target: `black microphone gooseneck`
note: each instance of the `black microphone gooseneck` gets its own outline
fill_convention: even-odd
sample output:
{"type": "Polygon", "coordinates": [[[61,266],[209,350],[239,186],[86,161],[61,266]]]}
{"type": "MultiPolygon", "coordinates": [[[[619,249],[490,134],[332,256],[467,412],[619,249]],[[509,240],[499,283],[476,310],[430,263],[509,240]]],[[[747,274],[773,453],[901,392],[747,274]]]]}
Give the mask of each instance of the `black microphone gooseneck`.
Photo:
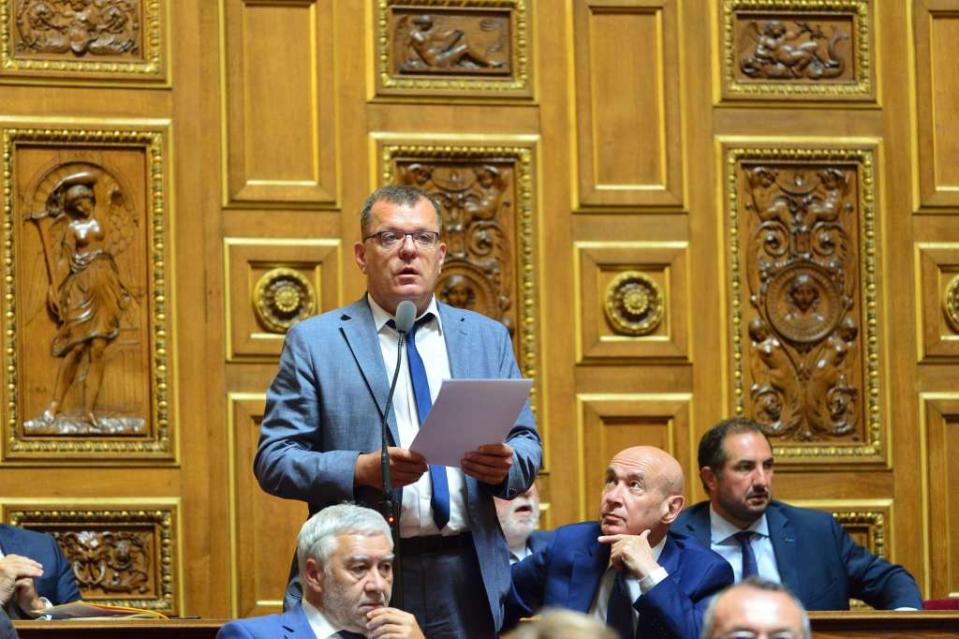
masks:
{"type": "Polygon", "coordinates": [[[383,482],[383,499],[380,505],[381,513],[389,524],[393,533],[394,549],[394,562],[392,600],[394,607],[402,609],[402,589],[399,571],[400,561],[399,505],[394,502],[388,448],[388,417],[402,362],[402,356],[407,336],[415,321],[416,308],[412,301],[404,300],[397,305],[394,322],[399,335],[396,364],[391,382],[381,423],[381,470],[383,482]]]}

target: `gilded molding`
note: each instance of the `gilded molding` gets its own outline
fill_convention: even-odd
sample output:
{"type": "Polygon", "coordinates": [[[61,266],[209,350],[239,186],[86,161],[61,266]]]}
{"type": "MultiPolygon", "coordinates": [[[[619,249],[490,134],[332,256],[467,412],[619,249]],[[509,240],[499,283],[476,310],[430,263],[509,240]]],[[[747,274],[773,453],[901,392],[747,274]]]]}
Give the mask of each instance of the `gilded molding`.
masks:
{"type": "Polygon", "coordinates": [[[401,158],[436,160],[463,160],[482,161],[507,159],[515,162],[517,193],[517,203],[515,211],[517,218],[519,271],[519,324],[517,331],[520,348],[519,361],[520,369],[525,377],[536,379],[538,356],[536,334],[536,315],[537,301],[535,259],[533,180],[533,150],[527,147],[499,145],[491,146],[389,144],[385,142],[381,148],[381,184],[394,184],[397,180],[395,160],[401,158]]]}
{"type": "Polygon", "coordinates": [[[855,163],[858,168],[860,239],[862,247],[860,259],[861,276],[860,299],[863,317],[865,419],[865,442],[851,445],[810,444],[773,447],[777,456],[783,458],[807,458],[829,460],[874,461],[861,459],[883,455],[880,386],[879,346],[879,307],[877,281],[877,233],[874,153],[869,149],[737,147],[726,149],[726,193],[729,219],[730,303],[733,379],[736,414],[745,414],[745,401],[750,392],[744,386],[744,337],[747,333],[744,324],[744,305],[749,303],[745,268],[741,261],[740,208],[737,166],[743,162],[822,164],[855,163]]]}
{"type": "Polygon", "coordinates": [[[528,0],[377,0],[376,11],[376,73],[379,80],[379,87],[393,94],[407,91],[418,94],[438,92],[451,93],[467,93],[474,96],[497,97],[505,93],[526,92],[530,87],[530,68],[528,0]],[[513,73],[500,79],[485,77],[406,77],[390,73],[390,53],[391,39],[389,31],[391,8],[400,6],[406,9],[445,9],[462,8],[470,10],[481,9],[496,9],[510,11],[511,65],[513,73]]]}
{"type": "Polygon", "coordinates": [[[959,275],[956,275],[947,285],[943,299],[943,309],[946,318],[950,326],[955,332],[959,333],[959,275]]]}
{"type": "Polygon", "coordinates": [[[158,588],[158,597],[139,599],[129,598],[107,599],[96,598],[95,603],[126,606],[174,613],[178,608],[175,595],[176,571],[176,545],[175,518],[173,509],[64,509],[45,510],[33,509],[20,510],[9,506],[5,510],[6,518],[11,525],[28,527],[49,528],[56,526],[76,528],[87,526],[103,528],[128,528],[132,526],[153,526],[156,532],[154,536],[157,546],[155,556],[157,563],[156,583],[158,588]]]}
{"type": "Polygon", "coordinates": [[[873,90],[872,75],[872,54],[869,47],[872,39],[869,11],[869,0],[724,0],[722,20],[722,79],[724,92],[733,98],[766,99],[779,99],[786,98],[815,100],[825,98],[871,98],[873,90]],[[770,17],[781,18],[788,14],[851,14],[855,31],[853,53],[856,77],[854,82],[844,82],[742,81],[737,78],[738,63],[735,42],[735,14],[743,12],[768,12],[770,17]]]}
{"type": "Polygon", "coordinates": [[[6,374],[6,453],[26,453],[33,457],[61,453],[73,458],[92,454],[131,453],[165,457],[172,453],[171,426],[172,397],[170,392],[171,368],[168,326],[173,322],[167,288],[167,239],[164,134],[158,131],[69,129],[12,128],[3,130],[3,232],[4,295],[3,299],[4,355],[6,374]],[[17,324],[16,309],[16,261],[14,241],[16,188],[13,178],[14,153],[17,144],[46,143],[66,146],[90,144],[102,147],[143,147],[147,158],[146,185],[147,216],[149,220],[150,312],[152,328],[150,350],[151,371],[152,439],[22,439],[18,398],[17,324]]]}
{"type": "Polygon", "coordinates": [[[267,330],[277,333],[284,333],[295,323],[313,314],[316,307],[316,295],[312,283],[297,270],[280,266],[267,272],[255,283],[252,300],[257,317],[267,330]]]}
{"type": "Polygon", "coordinates": [[[77,75],[94,74],[100,79],[114,80],[109,76],[122,76],[115,80],[164,80],[165,68],[163,57],[166,46],[162,16],[165,8],[160,0],[142,0],[143,15],[142,44],[143,60],[131,61],[92,61],[88,59],[27,59],[15,57],[13,50],[14,34],[13,2],[6,2],[0,12],[0,67],[2,75],[17,76],[42,74],[47,75],[52,72],[66,72],[77,75]]]}
{"type": "Polygon", "coordinates": [[[886,548],[886,516],[884,512],[878,511],[844,511],[840,512],[831,512],[832,516],[845,528],[856,527],[863,527],[867,529],[868,542],[867,546],[872,553],[881,557],[887,557],[886,548]]]}
{"type": "Polygon", "coordinates": [[[641,271],[630,270],[618,274],[606,287],[604,306],[606,316],[615,331],[624,335],[637,336],[647,335],[655,331],[662,321],[664,310],[664,297],[657,283],[641,271]]]}

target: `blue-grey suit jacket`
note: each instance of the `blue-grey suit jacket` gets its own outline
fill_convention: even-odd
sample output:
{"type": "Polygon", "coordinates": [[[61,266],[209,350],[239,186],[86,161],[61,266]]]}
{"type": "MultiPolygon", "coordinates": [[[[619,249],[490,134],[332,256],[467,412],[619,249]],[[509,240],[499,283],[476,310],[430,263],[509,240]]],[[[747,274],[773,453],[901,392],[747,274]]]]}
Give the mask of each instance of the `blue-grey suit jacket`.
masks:
{"type": "MultiPolygon", "coordinates": [[[[374,506],[381,498],[380,491],[371,488],[354,489],[354,469],[358,454],[380,449],[380,425],[389,389],[389,379],[369,305],[365,297],[351,305],[299,322],[288,332],[277,375],[269,389],[254,470],[262,488],[273,495],[308,502],[310,515],[329,505],[350,501],[374,506]]],[[[514,449],[513,464],[507,478],[496,487],[465,477],[467,515],[496,629],[502,624],[502,605],[510,586],[508,549],[498,524],[492,496],[511,499],[531,486],[542,459],[542,447],[528,403],[523,408],[506,441],[514,449]]],[[[508,333],[503,325],[476,313],[437,303],[453,378],[520,378],[508,333]]],[[[392,446],[399,440],[392,410],[388,422],[392,446]]]]}
{"type": "MultiPolygon", "coordinates": [[[[597,541],[601,529],[598,522],[583,522],[558,528],[551,543],[512,567],[513,586],[507,604],[507,627],[512,626],[522,617],[530,616],[543,607],[560,607],[586,613],[590,608],[609,564],[610,546],[597,541]]],[[[722,557],[687,536],[670,531],[658,562],[668,572],[668,577],[639,598],[633,605],[640,615],[636,636],[663,639],[699,639],[703,616],[711,596],[733,582],[732,570],[722,557]]]]}
{"type": "Polygon", "coordinates": [[[53,537],[43,533],[19,528],[5,524],[0,524],[0,547],[5,555],[15,554],[35,560],[43,566],[43,575],[35,579],[35,586],[39,596],[47,598],[52,604],[57,605],[79,600],[81,595],[78,589],[72,566],[53,537]]]}
{"type": "MultiPolygon", "coordinates": [[[[782,583],[798,597],[807,610],[848,610],[850,597],[858,598],[878,609],[892,609],[900,607],[922,608],[922,599],[914,579],[904,568],[877,557],[853,541],[838,522],[829,513],[792,506],[773,500],[766,511],[767,522],[782,583]]],[[[695,505],[683,512],[674,524],[674,529],[694,536],[709,548],[711,533],[709,502],[705,501],[695,505]]]]}
{"type": "Polygon", "coordinates": [[[314,632],[310,626],[302,606],[299,605],[284,613],[231,621],[223,626],[216,635],[217,639],[315,639],[314,632]]]}

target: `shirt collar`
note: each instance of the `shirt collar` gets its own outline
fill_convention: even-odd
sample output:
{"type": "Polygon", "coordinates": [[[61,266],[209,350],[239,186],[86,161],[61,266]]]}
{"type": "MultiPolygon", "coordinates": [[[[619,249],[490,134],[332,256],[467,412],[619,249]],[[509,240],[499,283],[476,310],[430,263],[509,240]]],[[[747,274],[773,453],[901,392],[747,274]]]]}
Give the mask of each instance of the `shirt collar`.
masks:
{"type": "Polygon", "coordinates": [[[301,601],[307,620],[317,639],[327,639],[337,636],[341,629],[332,624],[319,609],[314,606],[304,598],[301,601]]]}
{"type": "MultiPolygon", "coordinates": [[[[394,319],[394,316],[390,314],[385,310],[368,294],[366,297],[370,307],[377,333],[383,332],[384,328],[395,333],[395,328],[386,326],[389,321],[394,319]]],[[[431,299],[430,303],[425,311],[416,318],[418,320],[428,313],[432,313],[435,324],[440,334],[442,335],[442,326],[435,294],[431,299]]]]}
{"type": "Polygon", "coordinates": [[[768,523],[764,513],[747,528],[741,529],[717,513],[712,504],[710,504],[710,513],[711,543],[715,544],[724,542],[737,533],[746,530],[754,532],[764,537],[769,537],[768,523]]]}

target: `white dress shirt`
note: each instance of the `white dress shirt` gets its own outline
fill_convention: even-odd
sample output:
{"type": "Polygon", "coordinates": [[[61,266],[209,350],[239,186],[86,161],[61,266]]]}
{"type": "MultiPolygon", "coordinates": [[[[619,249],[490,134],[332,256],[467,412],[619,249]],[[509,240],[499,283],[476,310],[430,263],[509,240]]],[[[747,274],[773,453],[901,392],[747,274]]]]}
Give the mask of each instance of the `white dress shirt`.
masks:
{"type": "MultiPolygon", "coordinates": [[[[605,625],[607,616],[608,602],[614,586],[617,570],[610,566],[604,574],[597,594],[590,608],[589,614],[605,625]]],[[[642,579],[627,575],[624,580],[629,592],[630,599],[634,604],[636,600],[666,578],[669,573],[661,566],[642,579]]],[[[658,561],[668,537],[664,536],[662,540],[655,546],[651,548],[654,559],[658,561]]],[[[633,628],[637,625],[639,617],[638,611],[633,606],[633,628]]]]}
{"type": "MultiPolygon", "coordinates": [[[[435,296],[424,314],[432,312],[434,318],[417,328],[415,337],[417,350],[424,363],[432,401],[436,400],[442,381],[451,378],[450,364],[435,296]]],[[[442,534],[433,521],[431,505],[431,486],[429,473],[425,472],[416,483],[404,486],[400,518],[400,534],[403,538],[417,536],[442,534]]],[[[419,430],[419,422],[406,352],[404,348],[392,404],[399,436],[399,446],[408,449],[419,430]]],[[[446,467],[450,498],[450,518],[442,533],[448,536],[469,530],[465,506],[466,501],[464,476],[461,469],[446,467]]],[[[396,366],[398,332],[387,324],[393,318],[367,294],[389,381],[396,366]]]]}
{"type": "Polygon", "coordinates": [[[759,577],[781,584],[781,579],[776,561],[774,550],[769,533],[769,528],[765,514],[755,521],[747,529],[741,529],[724,518],[715,511],[710,504],[710,524],[711,532],[710,541],[711,549],[721,555],[731,566],[733,570],[735,583],[742,580],[742,551],[740,542],[733,536],[743,530],[748,530],[753,532],[750,543],[756,559],[759,577]]]}

